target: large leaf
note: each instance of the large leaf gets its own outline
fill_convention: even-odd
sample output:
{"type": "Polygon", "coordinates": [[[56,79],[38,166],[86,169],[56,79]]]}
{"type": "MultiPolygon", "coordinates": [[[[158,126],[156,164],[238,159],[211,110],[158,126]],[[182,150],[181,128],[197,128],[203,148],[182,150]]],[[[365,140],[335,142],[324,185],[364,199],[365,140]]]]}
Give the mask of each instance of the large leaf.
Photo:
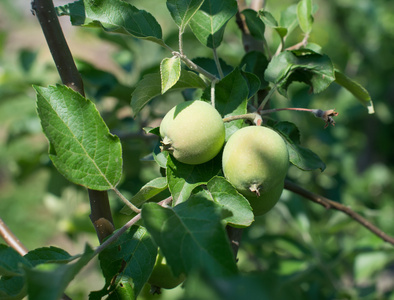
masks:
{"type": "Polygon", "coordinates": [[[237,11],[237,4],[236,0],[205,0],[203,4],[190,21],[190,26],[194,34],[202,44],[210,48],[216,48],[220,46],[223,37],[225,26],[231,17],[235,15],[237,11]]]}
{"type": "Polygon", "coordinates": [[[189,274],[193,271],[202,269],[213,275],[220,276],[229,275],[237,273],[237,268],[235,262],[224,227],[221,221],[221,209],[217,204],[202,197],[194,196],[190,200],[180,204],[172,208],[165,208],[155,203],[148,203],[143,206],[142,211],[142,217],[147,228],[151,234],[155,242],[160,248],[163,253],[175,276],[177,276],[182,273],[189,274]]]}
{"type": "Polygon", "coordinates": [[[274,57],[269,64],[265,72],[265,79],[277,85],[279,91],[282,95],[287,96],[287,89],[290,84],[295,81],[303,82],[311,86],[314,93],[319,93],[328,87],[335,79],[334,68],[331,61],[328,56],[320,54],[308,49],[299,49],[301,50],[285,51],[274,57]]]}
{"type": "MultiPolygon", "coordinates": [[[[247,102],[249,95],[248,85],[240,70],[236,68],[219,82],[215,87],[215,107],[223,117],[245,114],[247,113],[247,102]]],[[[244,124],[244,120],[237,120],[225,123],[226,133],[226,140],[237,130],[244,124]]],[[[210,94],[209,91],[203,94],[203,98],[209,100],[210,98],[210,94]]]]}
{"type": "Polygon", "coordinates": [[[73,182],[95,190],[105,190],[114,188],[120,180],[122,172],[122,153],[121,144],[118,137],[111,134],[93,103],[68,87],[58,85],[46,88],[34,86],[37,93],[37,109],[41,122],[43,130],[50,143],[50,158],[60,173],[73,182]]]}
{"type": "Polygon", "coordinates": [[[366,107],[367,107],[368,111],[370,114],[374,113],[374,109],[372,100],[370,95],[366,89],[358,83],[351,79],[341,72],[337,70],[335,70],[335,82],[345,88],[350,92],[366,107]]]}
{"type": "MultiPolygon", "coordinates": [[[[132,95],[131,102],[131,106],[133,110],[133,116],[136,116],[145,105],[151,100],[155,97],[161,94],[161,77],[159,73],[154,73],[150,74],[146,74],[143,78],[138,84],[132,95]]],[[[179,79],[175,85],[170,88],[170,91],[181,90],[189,88],[196,88],[205,89],[206,85],[202,79],[195,73],[190,71],[181,70],[181,74],[179,79]]]]}
{"type": "Polygon", "coordinates": [[[274,127],[282,136],[287,144],[287,148],[289,153],[289,158],[291,163],[300,169],[305,171],[309,171],[317,169],[324,171],[325,167],[326,167],[323,161],[319,157],[319,156],[309,149],[303,147],[299,145],[300,141],[300,134],[298,129],[293,123],[287,122],[278,122],[274,127]]]}
{"type": "Polygon", "coordinates": [[[174,56],[170,58],[164,58],[162,61],[160,65],[161,83],[161,93],[163,94],[172,87],[176,84],[180,77],[181,73],[181,62],[179,56],[174,56]]]}
{"type": "Polygon", "coordinates": [[[154,17],[149,13],[143,10],[140,10],[125,1],[115,0],[108,1],[104,0],[80,0],[57,8],[57,12],[60,16],[65,15],[69,15],[72,24],[76,26],[101,27],[106,31],[127,34],[140,38],[152,41],[164,46],[165,44],[162,38],[162,31],[160,26],[154,17]]]}
{"type": "Polygon", "coordinates": [[[90,247],[86,246],[84,253],[76,262],[64,265],[50,264],[41,264],[34,268],[25,268],[29,299],[31,300],[54,299],[60,299],[67,286],[80,271],[94,256],[94,252],[90,247]]]}
{"type": "Polygon", "coordinates": [[[166,4],[169,11],[173,19],[180,29],[180,32],[184,32],[187,25],[191,19],[201,6],[205,0],[167,0],[166,4]]]}
{"type": "Polygon", "coordinates": [[[194,188],[200,185],[205,184],[214,176],[217,175],[221,172],[221,153],[213,159],[203,164],[197,165],[190,165],[179,162],[170,155],[168,156],[167,163],[167,176],[168,186],[173,198],[175,204],[186,201],[190,196],[194,188]]]}
{"type": "Polygon", "coordinates": [[[147,232],[145,228],[137,226],[133,226],[120,236],[118,240],[110,245],[99,254],[100,265],[106,281],[103,291],[108,289],[113,281],[116,277],[131,278],[133,282],[135,295],[138,295],[146,282],[149,278],[156,260],[157,252],[157,247],[154,245],[149,233],[147,232]]]}
{"type": "Polygon", "coordinates": [[[251,225],[254,220],[254,215],[251,207],[248,201],[223,177],[215,176],[207,184],[207,190],[203,192],[206,193],[208,197],[232,213],[233,214],[225,219],[226,222],[234,227],[246,227],[251,225]]]}

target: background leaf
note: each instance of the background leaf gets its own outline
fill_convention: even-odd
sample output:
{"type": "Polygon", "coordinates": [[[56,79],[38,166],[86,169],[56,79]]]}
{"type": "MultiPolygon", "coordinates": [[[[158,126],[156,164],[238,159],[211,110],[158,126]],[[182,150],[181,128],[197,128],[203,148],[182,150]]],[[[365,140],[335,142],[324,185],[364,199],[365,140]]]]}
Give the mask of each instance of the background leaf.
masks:
{"type": "Polygon", "coordinates": [[[335,82],[337,83],[346,89],[354,95],[361,103],[363,106],[367,107],[368,111],[370,114],[374,113],[374,109],[372,100],[370,95],[368,91],[362,86],[358,83],[347,76],[343,73],[337,70],[335,70],[335,82]]]}
{"type": "Polygon", "coordinates": [[[189,274],[193,271],[202,269],[214,276],[226,276],[237,273],[237,269],[224,227],[221,221],[221,214],[219,206],[213,202],[202,197],[194,196],[193,198],[172,208],[165,208],[155,203],[148,203],[143,206],[142,211],[142,217],[147,228],[156,243],[163,253],[175,276],[179,275],[182,273],[189,274]]]}
{"type": "Polygon", "coordinates": [[[165,44],[162,38],[162,31],[160,26],[154,17],[149,13],[143,10],[138,9],[132,5],[126,2],[118,0],[104,1],[106,0],[96,0],[92,1],[86,0],[80,0],[57,8],[57,12],[60,16],[69,15],[72,25],[77,26],[100,27],[109,32],[114,32],[118,33],[129,34],[137,38],[149,40],[164,46],[165,44]]]}
{"type": "Polygon", "coordinates": [[[122,151],[119,139],[110,133],[106,125],[92,102],[71,89],[60,85],[44,88],[35,86],[37,94],[37,109],[41,122],[42,127],[50,143],[50,157],[59,172],[69,180],[73,182],[95,190],[106,190],[114,188],[119,181],[122,174],[122,151]]]}
{"type": "Polygon", "coordinates": [[[265,35],[265,25],[263,21],[259,18],[258,13],[258,12],[252,9],[246,9],[242,11],[242,13],[245,17],[245,19],[246,23],[251,35],[256,39],[261,40],[265,40],[264,33],[265,35]]]}
{"type": "Polygon", "coordinates": [[[222,42],[225,26],[229,19],[235,15],[237,11],[237,2],[234,0],[205,0],[200,8],[190,21],[190,26],[194,34],[202,44],[210,48],[218,48],[222,42]]]}
{"type": "Polygon", "coordinates": [[[201,6],[205,0],[167,0],[166,4],[168,9],[170,12],[173,19],[180,29],[183,33],[187,25],[191,19],[201,6]]]}
{"type": "Polygon", "coordinates": [[[298,3],[297,8],[297,15],[299,23],[301,30],[305,33],[310,33],[312,29],[313,20],[312,13],[312,1],[310,0],[302,0],[298,3]]]}

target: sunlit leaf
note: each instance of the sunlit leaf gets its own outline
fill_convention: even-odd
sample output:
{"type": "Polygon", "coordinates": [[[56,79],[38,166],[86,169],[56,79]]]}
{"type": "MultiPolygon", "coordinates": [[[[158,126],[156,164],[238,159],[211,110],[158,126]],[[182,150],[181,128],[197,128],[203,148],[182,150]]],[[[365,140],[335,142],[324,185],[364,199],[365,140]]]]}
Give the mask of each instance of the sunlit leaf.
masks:
{"type": "Polygon", "coordinates": [[[155,42],[161,45],[166,45],[162,39],[162,31],[160,26],[154,17],[149,13],[143,10],[140,10],[125,1],[115,0],[108,1],[104,0],[80,0],[57,8],[57,12],[60,16],[69,14],[71,22],[74,26],[78,26],[97,27],[102,28],[106,31],[127,34],[131,35],[137,38],[141,38],[155,42]]]}
{"type": "Polygon", "coordinates": [[[37,93],[37,109],[41,122],[43,130],[50,143],[50,158],[59,172],[69,180],[73,182],[95,190],[106,190],[114,188],[120,180],[122,173],[122,153],[121,144],[118,137],[111,134],[93,103],[68,87],[59,85],[46,88],[34,86],[37,93]]]}

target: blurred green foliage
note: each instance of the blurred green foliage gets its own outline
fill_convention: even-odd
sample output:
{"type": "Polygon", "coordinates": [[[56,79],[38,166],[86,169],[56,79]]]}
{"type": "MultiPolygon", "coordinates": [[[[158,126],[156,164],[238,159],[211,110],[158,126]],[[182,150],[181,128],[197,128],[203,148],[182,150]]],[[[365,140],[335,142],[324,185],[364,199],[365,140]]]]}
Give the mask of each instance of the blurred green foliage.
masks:
{"type": "MultiPolygon", "coordinates": [[[[318,6],[310,42],[321,45],[324,53],[328,54],[338,69],[359,82],[369,91],[374,102],[376,114],[371,115],[345,90],[334,84],[321,94],[311,95],[305,85],[293,84],[289,91],[291,101],[277,95],[271,103],[272,107],[304,107],[326,109],[335,108],[339,113],[335,127],[324,129],[321,120],[300,112],[277,112],[274,118],[293,122],[300,128],[302,145],[311,149],[321,157],[328,167],[325,171],[303,172],[293,167],[289,170],[289,178],[306,188],[351,207],[389,234],[394,235],[393,213],[394,185],[394,84],[394,2],[386,0],[345,0],[324,1],[313,1],[318,6]]],[[[29,249],[55,244],[73,253],[81,250],[86,239],[95,244],[94,231],[89,219],[89,207],[86,191],[67,182],[53,167],[47,155],[47,142],[42,132],[35,110],[35,96],[31,84],[45,85],[58,83],[59,79],[35,18],[30,14],[28,4],[6,0],[0,4],[0,216],[29,249]]],[[[394,299],[394,249],[341,212],[328,211],[289,192],[284,192],[281,201],[272,212],[257,219],[252,227],[245,230],[239,254],[239,267],[242,272],[262,275],[268,291],[281,299],[394,299]]],[[[132,196],[147,182],[161,174],[155,163],[141,160],[150,153],[157,143],[157,139],[142,135],[142,126],[157,126],[165,112],[184,98],[180,92],[158,97],[147,105],[136,119],[132,119],[129,104],[131,93],[142,76],[156,70],[161,59],[172,55],[155,44],[89,29],[72,29],[65,25],[71,49],[76,54],[77,64],[84,79],[87,96],[94,101],[111,130],[121,138],[124,156],[124,178],[119,188],[126,196],[132,196]],[[87,42],[91,42],[93,46],[86,47],[87,42]]],[[[165,2],[139,0],[132,3],[152,13],[163,27],[165,39],[171,47],[177,48],[177,31],[165,7],[165,2]]],[[[224,43],[218,50],[219,56],[229,64],[238,65],[244,55],[239,30],[231,19],[224,36],[224,43]]],[[[209,49],[201,47],[189,30],[184,35],[184,52],[191,58],[211,56],[209,49]]],[[[123,205],[111,194],[111,202],[116,225],[120,226],[130,218],[119,213],[123,205]]],[[[277,17],[284,8],[297,1],[267,1],[266,9],[277,17]]],[[[141,299],[174,299],[181,295],[181,288],[164,292],[161,296],[152,296],[144,290],[141,299]]],[[[267,39],[274,53],[278,44],[276,33],[268,30],[267,39]]],[[[72,299],[85,299],[84,287],[76,286],[72,299]]],[[[287,47],[303,38],[299,31],[298,40],[287,40],[287,47]]],[[[101,283],[89,282],[90,286],[100,287],[101,283]]]]}

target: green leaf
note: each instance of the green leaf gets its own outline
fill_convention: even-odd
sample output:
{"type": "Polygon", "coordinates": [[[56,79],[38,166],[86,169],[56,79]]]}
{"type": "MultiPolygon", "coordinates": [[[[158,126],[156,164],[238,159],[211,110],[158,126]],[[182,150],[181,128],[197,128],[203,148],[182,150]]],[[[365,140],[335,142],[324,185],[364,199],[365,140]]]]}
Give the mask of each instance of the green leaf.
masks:
{"type": "Polygon", "coordinates": [[[210,48],[218,48],[222,42],[225,26],[229,20],[231,18],[237,13],[237,2],[234,0],[205,0],[203,4],[190,21],[190,26],[194,34],[202,44],[210,48]]]}
{"type": "Polygon", "coordinates": [[[67,263],[74,259],[76,259],[69,254],[69,253],[64,250],[60,248],[54,247],[50,246],[52,247],[46,247],[35,249],[31,251],[28,252],[24,257],[34,266],[45,263],[67,263]]]}
{"type": "Polygon", "coordinates": [[[5,300],[17,300],[24,299],[27,293],[27,288],[26,286],[24,277],[20,276],[14,276],[10,277],[6,276],[2,276],[0,279],[0,299],[5,300]]]}
{"type": "Polygon", "coordinates": [[[264,34],[265,32],[265,25],[263,21],[259,18],[258,12],[252,9],[246,9],[242,11],[242,13],[245,17],[245,19],[246,23],[251,35],[256,39],[261,40],[265,40],[264,34]]]}
{"type": "Polygon", "coordinates": [[[237,269],[231,248],[223,225],[221,221],[221,209],[217,204],[202,197],[194,196],[188,201],[180,204],[172,208],[165,208],[155,203],[146,203],[142,208],[142,217],[147,228],[156,243],[163,253],[175,276],[177,276],[183,273],[188,274],[194,271],[203,269],[214,276],[226,276],[237,273],[237,269]]]}
{"type": "Polygon", "coordinates": [[[345,75],[345,74],[337,70],[335,70],[335,82],[343,87],[353,94],[365,107],[367,107],[368,111],[370,114],[374,113],[374,109],[372,100],[370,95],[366,89],[358,83],[353,80],[345,75]]]}
{"type": "MultiPolygon", "coordinates": [[[[246,53],[244,57],[242,59],[239,65],[239,67],[243,70],[247,72],[252,73],[257,76],[260,82],[260,86],[259,89],[263,89],[267,87],[268,86],[268,82],[266,81],[264,77],[264,73],[268,65],[268,61],[264,54],[262,52],[256,51],[251,51],[247,53],[246,53]]],[[[249,99],[251,94],[249,90],[249,99]]]]}
{"type": "Polygon", "coordinates": [[[361,253],[356,255],[354,263],[354,272],[356,281],[360,284],[366,280],[373,278],[375,274],[384,269],[386,265],[393,261],[393,255],[383,251],[377,251],[373,252],[361,253]]]}
{"type": "Polygon", "coordinates": [[[289,159],[291,163],[300,169],[305,171],[309,171],[317,169],[323,171],[326,167],[324,163],[319,156],[309,149],[303,147],[299,145],[299,140],[300,134],[298,129],[293,123],[287,122],[280,122],[273,126],[274,129],[279,132],[284,139],[286,143],[289,154],[289,159]]]}
{"type": "Polygon", "coordinates": [[[174,203],[180,203],[186,201],[190,196],[194,188],[200,185],[205,184],[214,176],[219,174],[221,171],[221,152],[215,158],[203,164],[197,165],[190,165],[179,162],[170,155],[168,155],[167,162],[167,176],[168,186],[172,196],[174,203]]]}
{"type": "Polygon", "coordinates": [[[173,19],[180,29],[179,31],[183,33],[187,25],[191,19],[201,6],[205,0],[167,0],[166,4],[169,11],[173,19]]]}
{"type": "Polygon", "coordinates": [[[328,87],[335,79],[334,68],[331,61],[328,56],[319,54],[309,49],[299,49],[301,50],[285,51],[274,57],[269,64],[265,72],[265,79],[277,85],[279,91],[282,95],[287,96],[287,89],[290,84],[295,81],[304,82],[312,87],[314,93],[319,93],[328,87]]]}
{"type": "MultiPolygon", "coordinates": [[[[247,82],[238,68],[235,69],[218,83],[216,84],[215,91],[215,107],[223,117],[227,117],[237,115],[246,114],[247,110],[247,102],[249,95],[249,91],[247,82]]],[[[236,131],[243,126],[244,122],[243,120],[238,120],[225,123],[226,135],[226,141],[236,131]]],[[[204,93],[203,98],[208,100],[210,97],[209,90],[208,93],[204,93]]]]}
{"type": "Polygon", "coordinates": [[[182,300],[224,300],[255,299],[262,300],[285,299],[301,299],[299,298],[293,298],[294,294],[288,297],[279,297],[270,291],[273,289],[278,289],[279,285],[279,276],[271,275],[274,273],[266,272],[250,272],[250,274],[238,274],[234,276],[223,278],[211,276],[208,274],[200,272],[199,274],[194,274],[188,277],[187,285],[185,287],[185,294],[182,298],[182,300]]]}
{"type": "Polygon", "coordinates": [[[82,26],[103,28],[105,31],[126,34],[139,38],[148,40],[159,44],[165,46],[162,36],[162,31],[160,26],[154,17],[149,13],[143,10],[140,10],[128,3],[123,1],[117,0],[105,1],[107,0],[80,0],[57,8],[57,12],[59,16],[69,15],[71,22],[74,26],[82,26]]]}
{"type": "MultiPolygon", "coordinates": [[[[220,78],[220,75],[216,64],[214,59],[212,59],[205,57],[197,57],[192,60],[195,64],[201,67],[218,78],[220,78]]],[[[226,76],[234,70],[234,67],[226,63],[223,59],[219,58],[219,63],[224,75],[225,76],[226,76]]]]}
{"type": "Polygon", "coordinates": [[[264,23],[266,25],[276,30],[276,31],[279,35],[281,38],[285,37],[288,32],[288,29],[285,27],[279,26],[278,23],[271,13],[267,11],[261,10],[258,12],[259,16],[264,23]]]}
{"type": "Polygon", "coordinates": [[[297,8],[297,15],[300,27],[303,32],[308,34],[311,32],[312,28],[313,21],[312,10],[312,1],[310,0],[302,0],[298,3],[297,8]]]}
{"type": "Polygon", "coordinates": [[[175,56],[171,58],[164,58],[161,63],[160,65],[161,83],[161,93],[163,94],[172,87],[176,84],[180,77],[181,73],[181,62],[179,56],[175,56]]]}
{"type": "Polygon", "coordinates": [[[157,252],[157,247],[154,245],[150,235],[145,228],[138,226],[133,226],[120,236],[118,240],[107,247],[99,255],[100,264],[106,283],[103,289],[106,290],[111,284],[112,280],[118,276],[121,276],[125,278],[130,278],[133,280],[135,296],[137,296],[149,278],[156,260],[157,252]]]}
{"type": "MultiPolygon", "coordinates": [[[[150,181],[141,188],[130,200],[131,203],[138,207],[147,201],[166,189],[167,187],[167,181],[166,177],[159,177],[150,181]]],[[[121,213],[126,214],[132,214],[134,212],[127,206],[126,206],[122,208],[121,213]]]]}
{"type": "Polygon", "coordinates": [[[297,8],[297,4],[295,4],[288,7],[284,10],[281,12],[281,16],[280,20],[279,25],[287,29],[287,34],[291,33],[297,26],[298,25],[297,8]]]}
{"type": "Polygon", "coordinates": [[[43,130],[50,143],[50,157],[55,166],[61,174],[74,183],[79,184],[94,190],[106,190],[114,188],[120,180],[122,173],[122,153],[121,144],[118,137],[111,134],[93,103],[68,87],[59,85],[46,88],[34,86],[37,93],[37,109],[43,130]]]}
{"type": "Polygon", "coordinates": [[[255,74],[247,72],[245,72],[241,71],[243,78],[244,76],[245,81],[247,84],[249,93],[248,94],[247,99],[249,99],[255,95],[258,91],[260,88],[261,84],[259,79],[255,74]]]}
{"type": "Polygon", "coordinates": [[[31,269],[25,268],[28,291],[29,299],[31,300],[54,299],[60,299],[65,290],[68,285],[80,271],[84,267],[85,267],[94,256],[94,251],[87,245],[83,254],[76,262],[65,265],[49,264],[42,264],[35,268],[31,269]]]}
{"type": "Polygon", "coordinates": [[[23,265],[27,267],[31,267],[31,265],[28,260],[27,260],[12,248],[2,244],[0,244],[0,276],[12,276],[21,275],[23,274],[23,270],[21,269],[21,265],[23,265]]]}
{"type": "Polygon", "coordinates": [[[207,191],[205,191],[211,199],[229,211],[232,212],[232,216],[226,218],[225,221],[229,224],[234,227],[246,227],[251,225],[254,220],[254,215],[251,207],[248,201],[223,177],[215,176],[207,183],[207,191]]]}
{"type": "MultiPolygon", "coordinates": [[[[133,116],[135,117],[146,104],[155,97],[161,94],[161,77],[159,73],[153,73],[151,74],[146,74],[143,78],[138,84],[132,95],[131,102],[131,106],[133,110],[133,116]]],[[[202,79],[195,73],[190,71],[181,70],[181,74],[179,79],[175,85],[169,91],[181,90],[189,88],[196,88],[205,89],[206,85],[202,79]]]]}
{"type": "Polygon", "coordinates": [[[134,300],[135,298],[135,293],[133,287],[133,282],[130,278],[126,277],[121,277],[121,278],[118,282],[115,289],[109,296],[106,300],[134,300]]]}

